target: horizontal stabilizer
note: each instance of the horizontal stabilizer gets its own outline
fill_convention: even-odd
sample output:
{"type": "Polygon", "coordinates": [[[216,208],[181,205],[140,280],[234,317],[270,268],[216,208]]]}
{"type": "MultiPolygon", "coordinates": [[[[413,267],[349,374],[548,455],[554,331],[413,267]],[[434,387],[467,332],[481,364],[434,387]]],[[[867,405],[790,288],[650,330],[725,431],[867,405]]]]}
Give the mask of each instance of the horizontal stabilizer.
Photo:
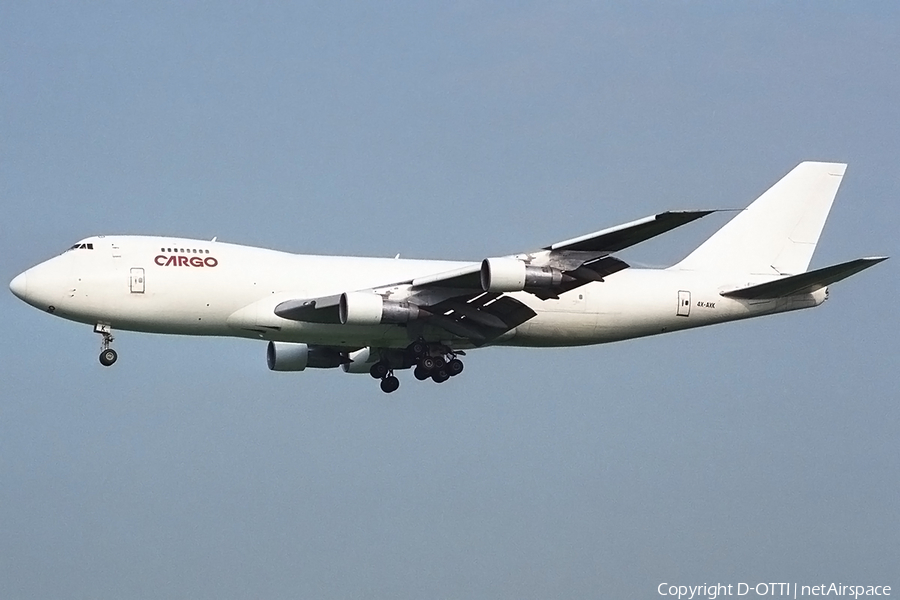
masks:
{"type": "Polygon", "coordinates": [[[756,299],[777,298],[812,293],[831,284],[842,280],[887,259],[887,257],[871,257],[858,259],[844,263],[796,275],[786,277],[773,281],[721,293],[722,296],[741,299],[756,299]]]}

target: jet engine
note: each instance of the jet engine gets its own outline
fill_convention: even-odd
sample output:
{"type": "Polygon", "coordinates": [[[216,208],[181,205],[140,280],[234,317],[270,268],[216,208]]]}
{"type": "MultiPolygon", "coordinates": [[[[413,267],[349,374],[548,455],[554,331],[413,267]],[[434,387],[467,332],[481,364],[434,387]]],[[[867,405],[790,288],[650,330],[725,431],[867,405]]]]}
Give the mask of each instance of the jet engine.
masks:
{"type": "Polygon", "coordinates": [[[522,261],[510,258],[489,258],[483,260],[480,273],[482,289],[488,292],[512,292],[530,289],[545,289],[559,287],[565,278],[561,270],[551,267],[540,267],[528,265],[522,261]]]}
{"type": "Polygon", "coordinates": [[[274,342],[270,341],[267,348],[267,364],[269,369],[273,371],[302,371],[308,368],[333,368],[339,366],[345,361],[338,351],[328,348],[310,348],[307,344],[299,343],[274,342]]]}
{"type": "Polygon", "coordinates": [[[403,324],[419,318],[425,314],[418,306],[409,303],[384,300],[381,295],[365,292],[349,292],[341,295],[339,303],[339,319],[342,324],[353,325],[403,324]]]}

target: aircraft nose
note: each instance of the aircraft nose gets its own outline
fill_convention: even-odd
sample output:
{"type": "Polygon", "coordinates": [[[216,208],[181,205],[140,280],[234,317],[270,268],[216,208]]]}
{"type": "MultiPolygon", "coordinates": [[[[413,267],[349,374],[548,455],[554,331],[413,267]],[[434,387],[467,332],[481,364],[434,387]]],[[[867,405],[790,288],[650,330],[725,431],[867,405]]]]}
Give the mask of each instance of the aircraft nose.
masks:
{"type": "Polygon", "coordinates": [[[27,293],[27,272],[23,272],[15,277],[10,283],[9,287],[13,294],[19,298],[24,300],[27,293]]]}

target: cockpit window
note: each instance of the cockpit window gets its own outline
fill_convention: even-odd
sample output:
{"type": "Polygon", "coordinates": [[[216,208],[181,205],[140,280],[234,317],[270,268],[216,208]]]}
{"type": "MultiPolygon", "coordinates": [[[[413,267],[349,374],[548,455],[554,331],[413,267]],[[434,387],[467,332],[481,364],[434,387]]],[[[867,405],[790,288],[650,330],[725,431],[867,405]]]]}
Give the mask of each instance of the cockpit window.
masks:
{"type": "Polygon", "coordinates": [[[78,243],[69,248],[69,250],[83,249],[92,250],[93,250],[93,244],[91,243],[78,243]]]}

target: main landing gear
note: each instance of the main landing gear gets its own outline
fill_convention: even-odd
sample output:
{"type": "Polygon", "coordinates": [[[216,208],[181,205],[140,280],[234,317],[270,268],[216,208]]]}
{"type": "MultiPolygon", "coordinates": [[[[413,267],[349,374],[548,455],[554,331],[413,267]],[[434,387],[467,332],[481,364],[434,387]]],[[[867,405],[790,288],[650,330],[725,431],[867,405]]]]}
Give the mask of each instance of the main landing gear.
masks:
{"type": "Polygon", "coordinates": [[[109,325],[101,324],[96,324],[94,329],[95,333],[99,333],[102,337],[101,348],[101,352],[99,356],[100,363],[104,366],[110,366],[116,362],[117,358],[117,353],[110,346],[114,339],[111,333],[111,329],[109,325]]]}
{"type": "Polygon", "coordinates": [[[370,375],[374,378],[382,380],[380,386],[383,392],[387,393],[391,393],[397,390],[400,384],[398,378],[393,373],[393,369],[390,368],[388,364],[382,361],[379,361],[370,367],[370,375]]]}
{"type": "Polygon", "coordinates": [[[416,379],[423,381],[430,378],[437,383],[442,383],[462,372],[464,367],[462,361],[453,355],[449,360],[442,356],[429,356],[427,355],[420,358],[414,370],[414,375],[416,379]]]}
{"type": "MultiPolygon", "coordinates": [[[[403,354],[403,368],[414,366],[413,376],[420,381],[430,379],[436,383],[442,383],[461,373],[465,367],[459,357],[463,352],[456,352],[445,346],[438,344],[430,344],[422,340],[417,340],[410,345],[403,354]]],[[[391,393],[399,389],[399,381],[393,372],[393,367],[383,359],[371,366],[370,374],[373,378],[381,380],[381,389],[386,393],[391,393]]]]}

